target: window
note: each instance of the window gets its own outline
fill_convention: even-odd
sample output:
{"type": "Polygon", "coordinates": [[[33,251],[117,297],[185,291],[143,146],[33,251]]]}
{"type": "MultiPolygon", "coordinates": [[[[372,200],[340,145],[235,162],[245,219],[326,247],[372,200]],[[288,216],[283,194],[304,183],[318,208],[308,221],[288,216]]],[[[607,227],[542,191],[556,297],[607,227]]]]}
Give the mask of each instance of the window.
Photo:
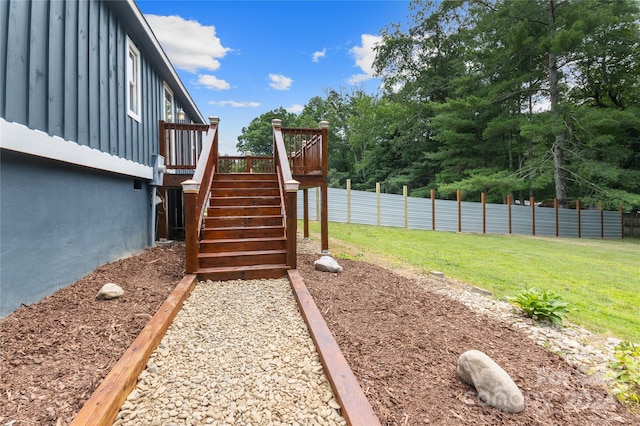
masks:
{"type": "Polygon", "coordinates": [[[128,115],[140,123],[140,97],[141,99],[140,91],[141,87],[140,74],[140,53],[131,40],[127,38],[127,60],[126,64],[127,86],[127,94],[126,98],[128,115]]]}
{"type": "Polygon", "coordinates": [[[164,83],[164,103],[165,107],[164,112],[164,121],[169,122],[174,122],[174,102],[173,93],[166,83],[164,83]]]}

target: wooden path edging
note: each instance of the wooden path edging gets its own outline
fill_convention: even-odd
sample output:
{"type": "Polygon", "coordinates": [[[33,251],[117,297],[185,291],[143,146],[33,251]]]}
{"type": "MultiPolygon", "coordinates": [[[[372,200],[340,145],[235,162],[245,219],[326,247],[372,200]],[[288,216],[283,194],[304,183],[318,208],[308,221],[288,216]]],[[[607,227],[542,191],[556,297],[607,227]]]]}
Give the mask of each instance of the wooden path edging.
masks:
{"type": "Polygon", "coordinates": [[[353,373],[338,346],[325,321],[310,294],[298,270],[288,270],[288,276],[301,313],[306,323],[330,384],[339,403],[342,408],[342,415],[350,426],[373,426],[380,425],[379,421],[353,373]]]}
{"type": "Polygon", "coordinates": [[[122,405],[131,391],[135,388],[139,374],[144,370],[150,356],[164,336],[168,328],[195,286],[197,279],[197,275],[186,275],[180,282],[126,351],[84,405],[70,425],[72,426],[97,425],[112,425],[122,405]]]}

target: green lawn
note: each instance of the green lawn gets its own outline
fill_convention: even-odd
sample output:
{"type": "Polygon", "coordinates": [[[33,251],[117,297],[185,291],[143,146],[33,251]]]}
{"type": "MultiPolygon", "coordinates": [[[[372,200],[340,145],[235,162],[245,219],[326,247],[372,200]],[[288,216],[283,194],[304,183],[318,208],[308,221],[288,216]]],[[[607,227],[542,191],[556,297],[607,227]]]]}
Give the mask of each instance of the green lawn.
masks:
{"type": "MultiPolygon", "coordinates": [[[[329,223],[330,251],[334,256],[366,261],[369,254],[399,265],[406,265],[425,272],[436,270],[445,273],[445,275],[489,290],[501,299],[515,295],[525,288],[535,287],[540,290],[552,290],[568,302],[572,310],[565,318],[596,333],[640,343],[640,239],[613,240],[565,239],[518,236],[467,234],[335,223],[329,223]]],[[[310,227],[315,237],[319,230],[318,222],[311,222],[310,227]]]]}

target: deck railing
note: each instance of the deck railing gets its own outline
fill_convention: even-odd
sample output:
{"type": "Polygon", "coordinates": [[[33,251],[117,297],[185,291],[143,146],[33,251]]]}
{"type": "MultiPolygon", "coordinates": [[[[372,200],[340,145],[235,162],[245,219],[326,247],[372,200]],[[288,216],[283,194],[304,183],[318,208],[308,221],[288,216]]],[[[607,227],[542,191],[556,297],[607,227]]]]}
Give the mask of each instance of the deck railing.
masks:
{"type": "Polygon", "coordinates": [[[209,130],[206,135],[194,173],[193,178],[182,183],[184,198],[185,236],[186,264],[186,270],[188,274],[197,272],[198,266],[198,247],[205,211],[208,205],[208,200],[218,161],[218,128],[219,118],[210,116],[209,130]]]}
{"type": "Polygon", "coordinates": [[[253,156],[249,154],[243,156],[223,156],[219,157],[218,166],[219,173],[274,173],[275,171],[273,157],[271,156],[253,156]]]}
{"type": "Polygon", "coordinates": [[[299,182],[293,179],[289,162],[288,152],[285,146],[281,124],[282,120],[274,119],[272,122],[273,131],[274,155],[273,160],[275,165],[282,196],[281,204],[284,215],[286,243],[287,247],[287,265],[296,270],[297,264],[296,260],[297,256],[297,192],[299,188],[299,182]]]}
{"type": "Polygon", "coordinates": [[[195,169],[202,151],[206,136],[211,126],[204,124],[168,123],[170,122],[160,121],[159,126],[160,145],[159,152],[164,158],[166,167],[171,172],[178,173],[190,173],[195,169]]]}
{"type": "Polygon", "coordinates": [[[282,133],[284,145],[289,157],[291,170],[293,175],[324,175],[328,172],[327,161],[327,126],[323,125],[327,122],[320,122],[321,128],[317,129],[307,128],[282,128],[282,133]]]}

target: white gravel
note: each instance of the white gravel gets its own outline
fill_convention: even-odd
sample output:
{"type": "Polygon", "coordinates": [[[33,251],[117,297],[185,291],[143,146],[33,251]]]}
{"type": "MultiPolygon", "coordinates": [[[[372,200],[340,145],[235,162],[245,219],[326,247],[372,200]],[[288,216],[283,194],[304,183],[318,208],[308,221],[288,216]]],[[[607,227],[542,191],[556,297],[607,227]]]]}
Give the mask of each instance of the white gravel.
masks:
{"type": "Polygon", "coordinates": [[[196,286],[138,379],[138,384],[121,408],[116,420],[115,425],[321,425],[346,425],[330,387],[303,319],[299,312],[287,279],[214,282],[201,282],[196,286]]]}

